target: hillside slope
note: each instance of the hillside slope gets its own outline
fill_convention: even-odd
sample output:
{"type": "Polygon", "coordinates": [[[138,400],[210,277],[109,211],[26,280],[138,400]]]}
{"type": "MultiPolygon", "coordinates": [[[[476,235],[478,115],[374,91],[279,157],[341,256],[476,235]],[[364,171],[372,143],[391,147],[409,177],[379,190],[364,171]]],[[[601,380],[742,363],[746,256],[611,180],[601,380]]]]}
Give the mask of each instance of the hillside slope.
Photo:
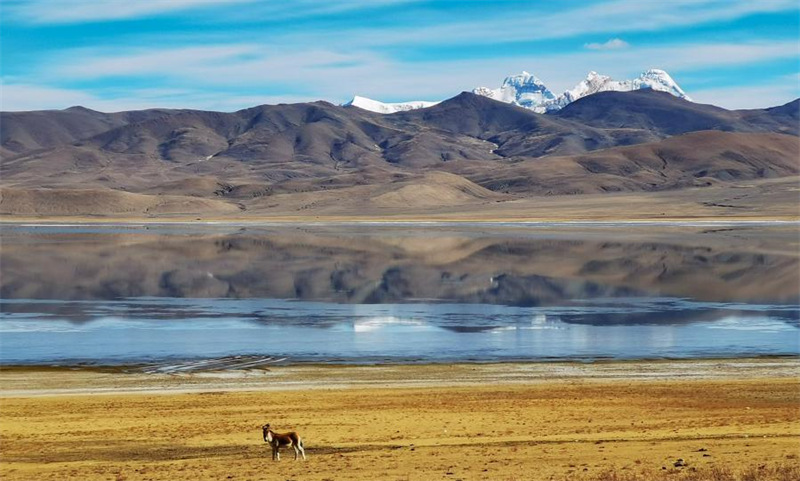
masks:
{"type": "Polygon", "coordinates": [[[405,206],[417,208],[481,204],[516,197],[614,192],[647,192],[796,176],[800,170],[798,135],[800,100],[768,109],[734,111],[693,103],[662,92],[639,90],[631,92],[603,92],[583,97],[554,114],[538,114],[533,111],[466,92],[428,108],[385,115],[323,102],[259,106],[230,113],[192,110],[149,110],[107,114],[79,108],[56,111],[3,113],[0,185],[6,192],[4,213],[34,212],[36,201],[49,213],[150,212],[154,209],[197,211],[238,212],[240,207],[271,205],[286,201],[288,195],[313,211],[318,202],[303,198],[318,194],[335,198],[354,188],[378,206],[405,206]],[[165,207],[148,196],[178,196],[165,207]],[[80,199],[70,197],[69,190],[81,190],[80,199]],[[134,193],[149,197],[132,203],[134,193]],[[59,211],[62,200],[71,207],[59,211]],[[205,204],[190,200],[207,199],[205,204]]]}

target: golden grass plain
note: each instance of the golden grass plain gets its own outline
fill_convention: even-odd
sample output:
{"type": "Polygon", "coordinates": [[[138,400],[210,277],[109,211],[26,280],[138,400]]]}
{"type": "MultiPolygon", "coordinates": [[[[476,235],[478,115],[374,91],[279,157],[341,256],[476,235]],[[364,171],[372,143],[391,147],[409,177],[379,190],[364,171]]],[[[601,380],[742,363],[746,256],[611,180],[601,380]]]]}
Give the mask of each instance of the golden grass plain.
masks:
{"type": "Polygon", "coordinates": [[[3,480],[209,480],[213,479],[406,480],[655,479],[796,479],[800,469],[800,381],[796,363],[756,366],[707,363],[698,367],[705,375],[683,377],[698,366],[691,361],[675,364],[618,363],[558,368],[559,376],[546,376],[547,365],[529,365],[530,375],[499,376],[514,365],[365,367],[274,367],[258,376],[255,384],[244,383],[242,373],[210,373],[176,376],[151,376],[121,372],[31,368],[3,370],[0,476],[3,480]],[[272,462],[259,427],[267,421],[278,430],[297,430],[304,439],[309,460],[295,462],[287,451],[280,462],[272,462]],[[741,379],[731,377],[742,368],[741,379]],[[674,466],[680,458],[687,466],[674,466]]]}

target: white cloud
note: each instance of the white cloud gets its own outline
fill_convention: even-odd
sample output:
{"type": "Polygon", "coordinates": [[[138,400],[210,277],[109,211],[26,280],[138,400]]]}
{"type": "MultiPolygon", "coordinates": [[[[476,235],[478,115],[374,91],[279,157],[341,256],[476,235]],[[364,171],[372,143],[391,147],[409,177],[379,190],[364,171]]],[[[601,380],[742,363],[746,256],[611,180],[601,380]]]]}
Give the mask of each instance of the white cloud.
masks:
{"type": "Polygon", "coordinates": [[[4,14],[28,23],[47,24],[58,24],[75,23],[108,20],[117,20],[153,16],[177,11],[253,1],[255,0],[108,0],[102,1],[88,0],[11,0],[5,7],[4,14]]]}
{"type": "Polygon", "coordinates": [[[229,45],[214,45],[198,47],[184,47],[160,49],[152,48],[145,50],[137,49],[126,51],[119,49],[106,50],[100,49],[82,49],[74,50],[65,55],[60,52],[59,57],[66,59],[59,64],[54,64],[59,76],[70,78],[100,78],[130,76],[146,76],[156,74],[169,75],[182,72],[185,76],[197,75],[197,69],[202,66],[204,71],[215,70],[218,74],[222,74],[226,65],[232,62],[243,61],[247,55],[256,54],[259,47],[254,45],[231,44],[229,45]]]}
{"type": "Polygon", "coordinates": [[[629,43],[628,43],[623,40],[618,38],[614,38],[607,41],[603,43],[588,43],[583,46],[586,48],[592,50],[615,50],[622,49],[630,47],[629,43]]]}
{"type": "MultiPolygon", "coordinates": [[[[660,68],[666,70],[680,83],[681,73],[711,69],[718,67],[731,67],[800,56],[800,48],[795,41],[743,44],[722,43],[710,44],[682,44],[666,46],[598,51],[584,51],[563,55],[534,55],[485,61],[481,63],[473,61],[463,63],[460,68],[450,64],[441,66],[453,73],[463,68],[464,75],[470,76],[470,68],[474,70],[476,78],[487,72],[492,72],[496,79],[488,86],[498,86],[502,75],[525,70],[535,73],[552,91],[559,93],[573,86],[591,70],[619,79],[634,77],[649,68],[660,68]]],[[[753,82],[752,78],[742,80],[753,82]]]]}
{"type": "Polygon", "coordinates": [[[404,82],[408,87],[415,87],[410,81],[413,77],[406,75],[392,80],[385,75],[396,71],[396,65],[383,57],[370,52],[358,51],[345,52],[320,49],[295,50],[265,45],[238,44],[166,49],[155,51],[135,51],[124,53],[117,50],[76,50],[60,57],[70,60],[48,62],[48,71],[42,75],[52,83],[64,78],[75,80],[96,80],[128,76],[165,78],[172,82],[195,87],[241,87],[266,88],[277,85],[287,91],[300,92],[314,92],[323,98],[340,95],[344,85],[356,87],[369,83],[398,86],[404,82]]]}
{"type": "Polygon", "coordinates": [[[274,19],[284,19],[344,12],[352,10],[373,8],[389,4],[404,3],[418,0],[339,0],[335,1],[317,0],[268,1],[254,0],[5,0],[4,13],[23,22],[37,24],[63,24],[119,20],[151,17],[181,11],[195,11],[216,7],[236,6],[236,8],[220,9],[214,13],[217,17],[232,20],[244,18],[251,19],[255,17],[274,19]],[[236,4],[251,4],[240,7],[236,4]]]}
{"type": "Polygon", "coordinates": [[[28,84],[12,84],[2,83],[0,87],[0,110],[5,111],[30,110],[58,109],[76,105],[82,105],[94,100],[93,96],[85,92],[59,88],[28,84]]]}
{"type": "Polygon", "coordinates": [[[128,91],[125,95],[107,95],[102,97],[85,91],[30,84],[2,83],[0,87],[0,111],[22,111],[31,110],[62,109],[78,105],[100,111],[109,112],[155,108],[195,108],[222,111],[233,111],[262,104],[290,103],[316,100],[310,97],[298,96],[240,95],[224,92],[213,92],[186,89],[141,89],[128,91]]]}
{"type": "Polygon", "coordinates": [[[695,102],[716,105],[731,109],[745,109],[764,108],[782,105],[800,97],[800,87],[798,87],[797,79],[786,79],[760,85],[711,88],[691,92],[695,102]]]}
{"type": "MultiPolygon", "coordinates": [[[[720,43],[672,43],[660,46],[632,46],[617,36],[629,31],[654,31],[732,19],[755,13],[796,8],[795,0],[674,0],[670,2],[643,2],[639,0],[612,0],[587,6],[571,7],[540,15],[508,15],[508,8],[474,22],[444,22],[434,25],[414,21],[380,28],[351,28],[336,32],[295,29],[293,34],[275,34],[267,40],[239,42],[240,32],[173,33],[158,37],[147,35],[115,40],[128,43],[133,40],[143,47],[133,48],[120,43],[89,49],[57,50],[23,75],[15,74],[12,85],[21,100],[5,94],[4,110],[15,104],[28,108],[84,104],[107,110],[161,106],[225,109],[243,107],[243,101],[258,103],[318,99],[341,102],[355,93],[391,102],[412,99],[438,100],[478,86],[497,87],[505,75],[525,70],[533,72],[557,93],[572,87],[591,69],[618,79],[633,77],[650,67],[667,69],[680,84],[682,73],[800,56],[800,48],[796,41],[720,43]],[[419,60],[392,58],[393,50],[382,47],[455,44],[479,40],[487,44],[542,39],[592,34],[607,42],[586,44],[584,49],[569,53],[542,51],[488,58],[419,60]],[[72,85],[84,83],[125,85],[148,83],[176,95],[156,95],[155,90],[133,89],[119,93],[93,88],[85,91],[55,88],[66,80],[72,85]],[[270,97],[236,94],[245,88],[247,92],[270,92],[270,97]]],[[[7,18],[42,23],[73,23],[85,21],[146,17],[180,10],[190,12],[215,5],[214,14],[225,20],[250,15],[261,18],[282,18],[351,11],[416,0],[337,1],[299,0],[292,2],[256,2],[227,9],[226,3],[255,1],[245,0],[5,0],[3,13],[7,18]]],[[[244,37],[250,39],[266,38],[259,35],[244,37]]],[[[725,104],[720,96],[715,102],[725,104]]]]}
{"type": "MultiPolygon", "coordinates": [[[[113,111],[159,107],[232,111],[260,104],[289,103],[323,99],[336,103],[358,94],[386,101],[399,101],[412,99],[440,100],[481,85],[497,87],[504,76],[524,69],[536,72],[556,94],[575,85],[590,68],[619,79],[633,77],[649,67],[666,68],[680,84],[680,72],[740,62],[744,63],[794,54],[796,46],[777,44],[742,45],[718,44],[585,52],[562,56],[454,61],[422,65],[394,62],[375,56],[354,54],[350,57],[323,51],[308,55],[276,54],[272,52],[261,57],[248,58],[254,46],[240,45],[230,49],[234,60],[222,58],[220,71],[205,61],[210,57],[216,58],[222,50],[216,49],[209,54],[197,49],[191,57],[182,49],[184,63],[161,69],[161,73],[170,77],[167,87],[126,90],[120,92],[72,90],[28,83],[6,83],[2,85],[2,110],[28,110],[66,107],[80,105],[103,111],[113,111]],[[249,91],[258,90],[258,86],[275,81],[302,84],[309,86],[309,94],[265,95],[236,93],[244,87],[249,91]]],[[[728,108],[760,108],[783,104],[800,96],[799,74],[791,74],[766,84],[693,90],[686,92],[698,102],[713,104],[728,108]]],[[[153,72],[159,69],[147,58],[139,60],[153,72]]],[[[97,78],[89,71],[73,72],[91,80],[97,78]]],[[[127,72],[122,57],[119,72],[127,72]]],[[[91,64],[89,59],[79,59],[77,63],[91,64]]],[[[109,67],[100,56],[98,65],[109,67]]],[[[177,51],[167,58],[178,58],[177,51]]]]}
{"type": "Polygon", "coordinates": [[[567,7],[560,11],[538,15],[521,15],[516,11],[472,21],[453,22],[434,26],[422,26],[408,25],[387,29],[368,28],[349,32],[347,36],[331,39],[332,43],[348,42],[362,46],[436,44],[446,44],[455,45],[479,39],[482,43],[528,41],[569,37],[579,35],[610,33],[658,31],[701,24],[727,21],[753,14],[797,9],[796,0],[674,0],[667,2],[632,0],[615,0],[596,3],[585,7],[569,8],[569,3],[563,2],[567,7]]]}
{"type": "MultiPolygon", "coordinates": [[[[413,22],[392,26],[382,25],[380,29],[370,28],[370,22],[363,22],[367,27],[348,31],[348,35],[334,36],[326,39],[334,43],[350,40],[359,45],[397,45],[421,43],[457,43],[478,38],[485,42],[532,40],[598,33],[663,30],[676,27],[729,20],[752,14],[797,9],[796,0],[674,0],[667,2],[632,0],[612,0],[574,8],[567,2],[558,12],[521,16],[516,9],[496,9],[497,13],[473,21],[441,22],[435,25],[413,22]]],[[[289,2],[246,0],[4,0],[3,13],[8,18],[27,23],[44,24],[62,24],[144,18],[177,12],[188,13],[206,12],[223,21],[232,21],[260,19],[281,20],[348,12],[366,14],[371,9],[393,4],[416,3],[420,0],[294,0],[289,2]]],[[[296,37],[305,37],[308,32],[301,32],[296,37]]]]}
{"type": "Polygon", "coordinates": [[[51,59],[36,80],[54,85],[66,78],[75,81],[93,81],[131,76],[158,79],[158,85],[182,88],[189,86],[195,90],[229,90],[246,87],[250,90],[279,91],[338,102],[346,100],[355,93],[388,101],[415,99],[436,100],[479,86],[497,86],[505,75],[525,70],[533,72],[557,93],[572,87],[591,69],[618,79],[635,76],[649,68],[666,68],[680,83],[680,73],[723,66],[745,65],[752,62],[796,57],[800,55],[796,41],[781,42],[742,44],[683,44],[658,47],[581,51],[564,55],[535,53],[516,57],[416,62],[397,61],[370,51],[341,51],[325,49],[295,49],[253,44],[211,45],[203,47],[171,48],[158,51],[76,50],[60,55],[64,60],[51,59]]]}

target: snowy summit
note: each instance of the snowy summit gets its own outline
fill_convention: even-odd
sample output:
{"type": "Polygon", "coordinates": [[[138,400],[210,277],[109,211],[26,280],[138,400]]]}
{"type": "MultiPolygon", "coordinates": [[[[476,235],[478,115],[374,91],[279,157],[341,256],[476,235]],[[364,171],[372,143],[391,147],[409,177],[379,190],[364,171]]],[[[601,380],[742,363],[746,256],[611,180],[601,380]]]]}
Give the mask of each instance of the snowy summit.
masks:
{"type": "Polygon", "coordinates": [[[491,89],[484,87],[480,87],[473,90],[473,93],[507,103],[511,103],[517,105],[542,113],[547,110],[545,106],[551,104],[556,101],[556,96],[546,87],[542,81],[535,76],[523,70],[521,74],[507,77],[500,88],[496,89],[491,89]]]}
{"type": "Polygon", "coordinates": [[[548,111],[558,110],[581,98],[598,92],[611,91],[623,92],[642,89],[649,89],[666,92],[687,100],[691,100],[666,71],[658,69],[650,69],[643,73],[635,79],[618,81],[593,71],[589,72],[586,78],[556,98],[539,79],[524,71],[521,75],[507,77],[500,88],[493,90],[484,87],[474,88],[473,93],[520,106],[542,113],[548,111]],[[534,85],[542,95],[530,95],[529,90],[529,85],[534,85]],[[529,79],[521,84],[520,79],[529,79]]]}
{"type": "Polygon", "coordinates": [[[342,105],[351,106],[358,107],[365,110],[384,114],[388,114],[428,107],[435,105],[440,102],[422,101],[413,101],[398,103],[386,103],[360,96],[354,96],[352,100],[342,105]]]}
{"type": "Polygon", "coordinates": [[[623,92],[649,88],[653,90],[667,92],[680,98],[691,100],[666,71],[658,69],[650,69],[643,73],[637,79],[617,81],[608,76],[601,75],[593,71],[588,74],[586,78],[573,88],[563,93],[558,100],[558,108],[561,108],[574,101],[591,94],[606,91],[616,91],[623,92]]]}
{"type": "MultiPolygon", "coordinates": [[[[558,110],[581,98],[598,92],[611,91],[623,92],[642,89],[649,89],[666,92],[686,100],[692,101],[666,71],[658,69],[649,69],[634,79],[617,81],[608,76],[592,71],[574,87],[557,96],[536,76],[525,71],[520,74],[506,77],[501,86],[495,89],[484,87],[475,88],[472,93],[529,109],[539,113],[558,110]]],[[[353,100],[343,105],[357,107],[374,112],[386,114],[433,106],[439,102],[415,101],[396,103],[385,103],[359,96],[355,96],[353,100]]]]}

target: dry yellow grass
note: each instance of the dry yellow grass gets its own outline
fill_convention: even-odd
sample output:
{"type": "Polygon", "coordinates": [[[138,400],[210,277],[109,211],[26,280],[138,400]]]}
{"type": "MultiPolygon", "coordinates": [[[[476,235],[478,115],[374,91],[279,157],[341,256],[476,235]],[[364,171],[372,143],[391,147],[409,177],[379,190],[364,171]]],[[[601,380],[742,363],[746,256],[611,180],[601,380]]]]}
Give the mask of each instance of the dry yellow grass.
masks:
{"type": "Polygon", "coordinates": [[[191,222],[196,221],[250,223],[277,222],[394,222],[442,221],[451,222],[592,221],[633,222],[718,220],[735,221],[770,220],[797,221],[800,217],[800,176],[748,181],[730,185],[651,192],[644,192],[543,196],[516,198],[493,193],[466,180],[450,174],[435,173],[418,180],[387,185],[374,185],[258,197],[236,205],[215,199],[180,196],[139,195],[136,199],[150,199],[138,208],[122,209],[115,203],[99,206],[103,202],[91,195],[89,199],[39,198],[34,203],[21,201],[27,195],[8,188],[0,189],[8,199],[0,202],[0,221],[13,222],[191,222]]]}
{"type": "Polygon", "coordinates": [[[178,213],[185,215],[194,215],[201,213],[208,215],[236,215],[240,210],[237,205],[217,200],[180,195],[149,195],[117,191],[110,189],[26,189],[4,188],[0,190],[0,212],[12,215],[19,213],[35,214],[43,216],[75,216],[96,214],[105,215],[137,216],[156,215],[171,215],[178,213]]]}
{"type": "MultiPolygon", "coordinates": [[[[775,378],[674,380],[591,380],[578,378],[510,384],[397,387],[398,378],[389,387],[292,389],[159,394],[152,391],[136,394],[11,397],[2,398],[2,460],[0,476],[3,480],[287,479],[508,480],[537,479],[717,479],[796,479],[800,438],[800,380],[794,377],[775,378]],[[305,440],[309,461],[295,463],[287,452],[279,463],[272,462],[258,427],[269,421],[279,430],[298,430],[305,440]],[[678,459],[684,459],[686,467],[673,466],[678,459]]],[[[81,385],[93,377],[110,384],[114,374],[54,371],[41,373],[31,379],[79,377],[81,385]]],[[[359,378],[366,368],[327,368],[316,371],[317,378],[359,378]]],[[[170,382],[158,376],[149,388],[157,389],[170,382]]],[[[202,390],[201,376],[192,386],[202,390]]],[[[399,371],[411,376],[415,367],[399,371]]],[[[420,373],[431,373],[430,368],[420,367],[420,373]]]]}

